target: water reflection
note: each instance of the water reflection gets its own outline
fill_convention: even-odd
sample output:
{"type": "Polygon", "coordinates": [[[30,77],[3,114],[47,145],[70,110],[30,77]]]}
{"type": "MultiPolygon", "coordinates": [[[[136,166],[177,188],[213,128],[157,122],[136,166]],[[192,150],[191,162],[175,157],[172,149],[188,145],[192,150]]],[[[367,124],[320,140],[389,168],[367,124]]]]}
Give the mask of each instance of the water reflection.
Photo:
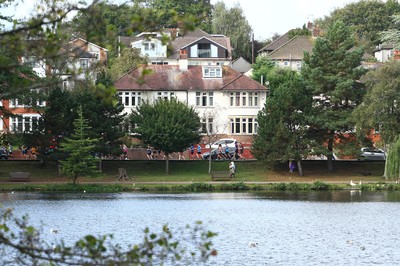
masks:
{"type": "Polygon", "coordinates": [[[34,225],[44,222],[45,235],[51,242],[62,239],[68,243],[72,243],[85,234],[101,235],[113,232],[116,241],[121,244],[133,244],[135,239],[141,239],[144,227],[148,227],[153,231],[160,231],[163,224],[167,224],[173,232],[200,219],[211,230],[219,234],[214,243],[219,252],[218,257],[210,262],[211,265],[314,265],[329,264],[347,265],[374,264],[393,265],[395,261],[400,261],[397,238],[400,233],[400,201],[399,192],[384,191],[372,192],[349,190],[350,191],[308,192],[299,191],[293,192],[212,193],[184,194],[157,194],[135,193],[96,194],[84,193],[71,194],[65,193],[0,193],[0,201],[6,207],[14,207],[16,214],[28,213],[34,225]],[[50,228],[60,228],[60,234],[50,234],[50,228]],[[258,246],[250,249],[249,242],[258,242],[258,246]]]}

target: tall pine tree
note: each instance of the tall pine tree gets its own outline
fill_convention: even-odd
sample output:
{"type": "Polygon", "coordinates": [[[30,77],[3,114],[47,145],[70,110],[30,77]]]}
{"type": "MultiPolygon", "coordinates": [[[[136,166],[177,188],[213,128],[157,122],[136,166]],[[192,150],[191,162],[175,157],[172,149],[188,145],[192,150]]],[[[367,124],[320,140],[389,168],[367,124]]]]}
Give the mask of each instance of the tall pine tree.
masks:
{"type": "Polygon", "coordinates": [[[350,115],[352,111],[361,101],[364,94],[363,86],[358,81],[365,71],[364,69],[360,67],[363,54],[363,49],[354,47],[355,42],[352,31],[342,21],[336,21],[328,30],[326,36],[316,39],[312,54],[305,53],[304,61],[305,65],[302,69],[302,73],[304,78],[312,92],[314,101],[312,114],[308,118],[308,122],[316,140],[316,145],[315,150],[320,150],[327,156],[328,162],[328,171],[333,172],[333,162],[332,164],[334,138],[342,136],[342,133],[349,132],[354,129],[354,123],[350,120],[350,115]]]}
{"type": "Polygon", "coordinates": [[[74,122],[74,131],[71,138],[67,138],[61,143],[61,147],[64,152],[68,153],[67,158],[61,162],[62,172],[70,177],[75,185],[79,176],[87,175],[88,176],[93,175],[97,173],[96,166],[97,168],[98,159],[94,157],[92,153],[94,149],[95,145],[94,144],[98,141],[97,139],[89,138],[87,133],[91,128],[88,124],[88,122],[85,118],[84,120],[82,108],[81,106],[78,111],[78,118],[74,122]]]}

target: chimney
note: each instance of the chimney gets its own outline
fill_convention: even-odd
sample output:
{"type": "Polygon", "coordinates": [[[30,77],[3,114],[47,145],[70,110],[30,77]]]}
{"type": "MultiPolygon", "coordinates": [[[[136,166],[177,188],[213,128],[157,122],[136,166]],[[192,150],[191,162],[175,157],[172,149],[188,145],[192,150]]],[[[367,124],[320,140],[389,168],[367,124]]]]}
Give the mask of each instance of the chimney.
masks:
{"type": "Polygon", "coordinates": [[[177,36],[177,29],[175,28],[171,28],[170,31],[170,35],[172,40],[174,40],[177,36]]]}
{"type": "Polygon", "coordinates": [[[179,69],[182,71],[187,71],[188,69],[188,56],[186,52],[186,50],[180,50],[179,65],[179,69]]]}
{"type": "Polygon", "coordinates": [[[317,24],[312,31],[312,36],[315,37],[315,38],[320,36],[320,30],[317,24]]]}
{"type": "Polygon", "coordinates": [[[313,29],[313,23],[309,21],[307,24],[307,29],[310,31],[314,30],[313,29]]]}

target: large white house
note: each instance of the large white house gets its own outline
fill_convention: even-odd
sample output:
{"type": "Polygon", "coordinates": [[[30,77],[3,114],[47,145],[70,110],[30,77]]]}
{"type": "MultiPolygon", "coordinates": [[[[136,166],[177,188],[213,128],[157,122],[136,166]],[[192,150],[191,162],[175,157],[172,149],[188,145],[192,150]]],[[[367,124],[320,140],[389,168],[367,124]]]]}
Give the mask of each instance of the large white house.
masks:
{"type": "Polygon", "coordinates": [[[146,100],[151,101],[174,98],[191,106],[197,111],[201,119],[202,126],[200,130],[203,134],[210,133],[219,137],[231,136],[241,141],[251,141],[253,135],[257,133],[257,114],[264,106],[267,95],[267,88],[243,74],[227,66],[188,66],[184,61],[179,65],[150,65],[145,68],[152,70],[152,74],[145,75],[143,82],[139,82],[143,71],[142,67],[133,69],[115,82],[121,102],[125,108],[125,112],[129,113],[146,100]]]}
{"type": "Polygon", "coordinates": [[[229,38],[223,35],[209,34],[199,29],[181,36],[176,29],[170,29],[162,32],[173,39],[169,44],[170,50],[162,42],[162,33],[143,33],[132,37],[119,37],[119,41],[129,47],[140,49],[142,55],[147,56],[151,64],[146,67],[153,72],[149,75],[145,75],[144,80],[141,80],[143,67],[136,68],[118,79],[115,83],[121,102],[125,108],[124,112],[129,113],[144,101],[154,101],[165,98],[175,98],[193,107],[198,113],[201,119],[201,132],[205,134],[210,133],[217,137],[234,137],[240,141],[251,142],[253,137],[257,132],[257,114],[264,106],[268,89],[252,79],[228,66],[232,60],[232,50],[229,38]]]}

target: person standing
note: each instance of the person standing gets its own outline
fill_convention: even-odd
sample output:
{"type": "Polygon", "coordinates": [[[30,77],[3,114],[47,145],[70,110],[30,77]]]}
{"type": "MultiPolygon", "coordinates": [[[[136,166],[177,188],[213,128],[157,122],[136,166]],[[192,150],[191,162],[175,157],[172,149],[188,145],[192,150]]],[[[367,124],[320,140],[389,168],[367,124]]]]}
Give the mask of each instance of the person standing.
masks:
{"type": "Polygon", "coordinates": [[[8,142],[8,152],[10,158],[11,156],[14,160],[13,151],[13,147],[10,142],[9,144],[8,142]]]}
{"type": "Polygon", "coordinates": [[[241,159],[245,159],[245,157],[243,155],[244,151],[244,147],[243,147],[242,143],[239,143],[239,156],[241,159]]]}
{"type": "Polygon", "coordinates": [[[147,151],[147,157],[150,161],[151,160],[153,159],[152,154],[152,150],[150,146],[148,144],[147,151]]]}
{"type": "Polygon", "coordinates": [[[193,159],[194,155],[194,147],[192,143],[190,146],[190,159],[193,159]]]}
{"type": "Polygon", "coordinates": [[[290,172],[294,172],[295,168],[295,164],[291,159],[289,162],[289,168],[290,172]]]}
{"type": "Polygon", "coordinates": [[[197,158],[200,159],[201,159],[201,147],[199,143],[197,146],[197,158]]]}
{"type": "Polygon", "coordinates": [[[231,161],[229,165],[229,171],[230,175],[229,173],[230,178],[234,178],[235,177],[236,169],[235,165],[233,161],[231,161]]]}

